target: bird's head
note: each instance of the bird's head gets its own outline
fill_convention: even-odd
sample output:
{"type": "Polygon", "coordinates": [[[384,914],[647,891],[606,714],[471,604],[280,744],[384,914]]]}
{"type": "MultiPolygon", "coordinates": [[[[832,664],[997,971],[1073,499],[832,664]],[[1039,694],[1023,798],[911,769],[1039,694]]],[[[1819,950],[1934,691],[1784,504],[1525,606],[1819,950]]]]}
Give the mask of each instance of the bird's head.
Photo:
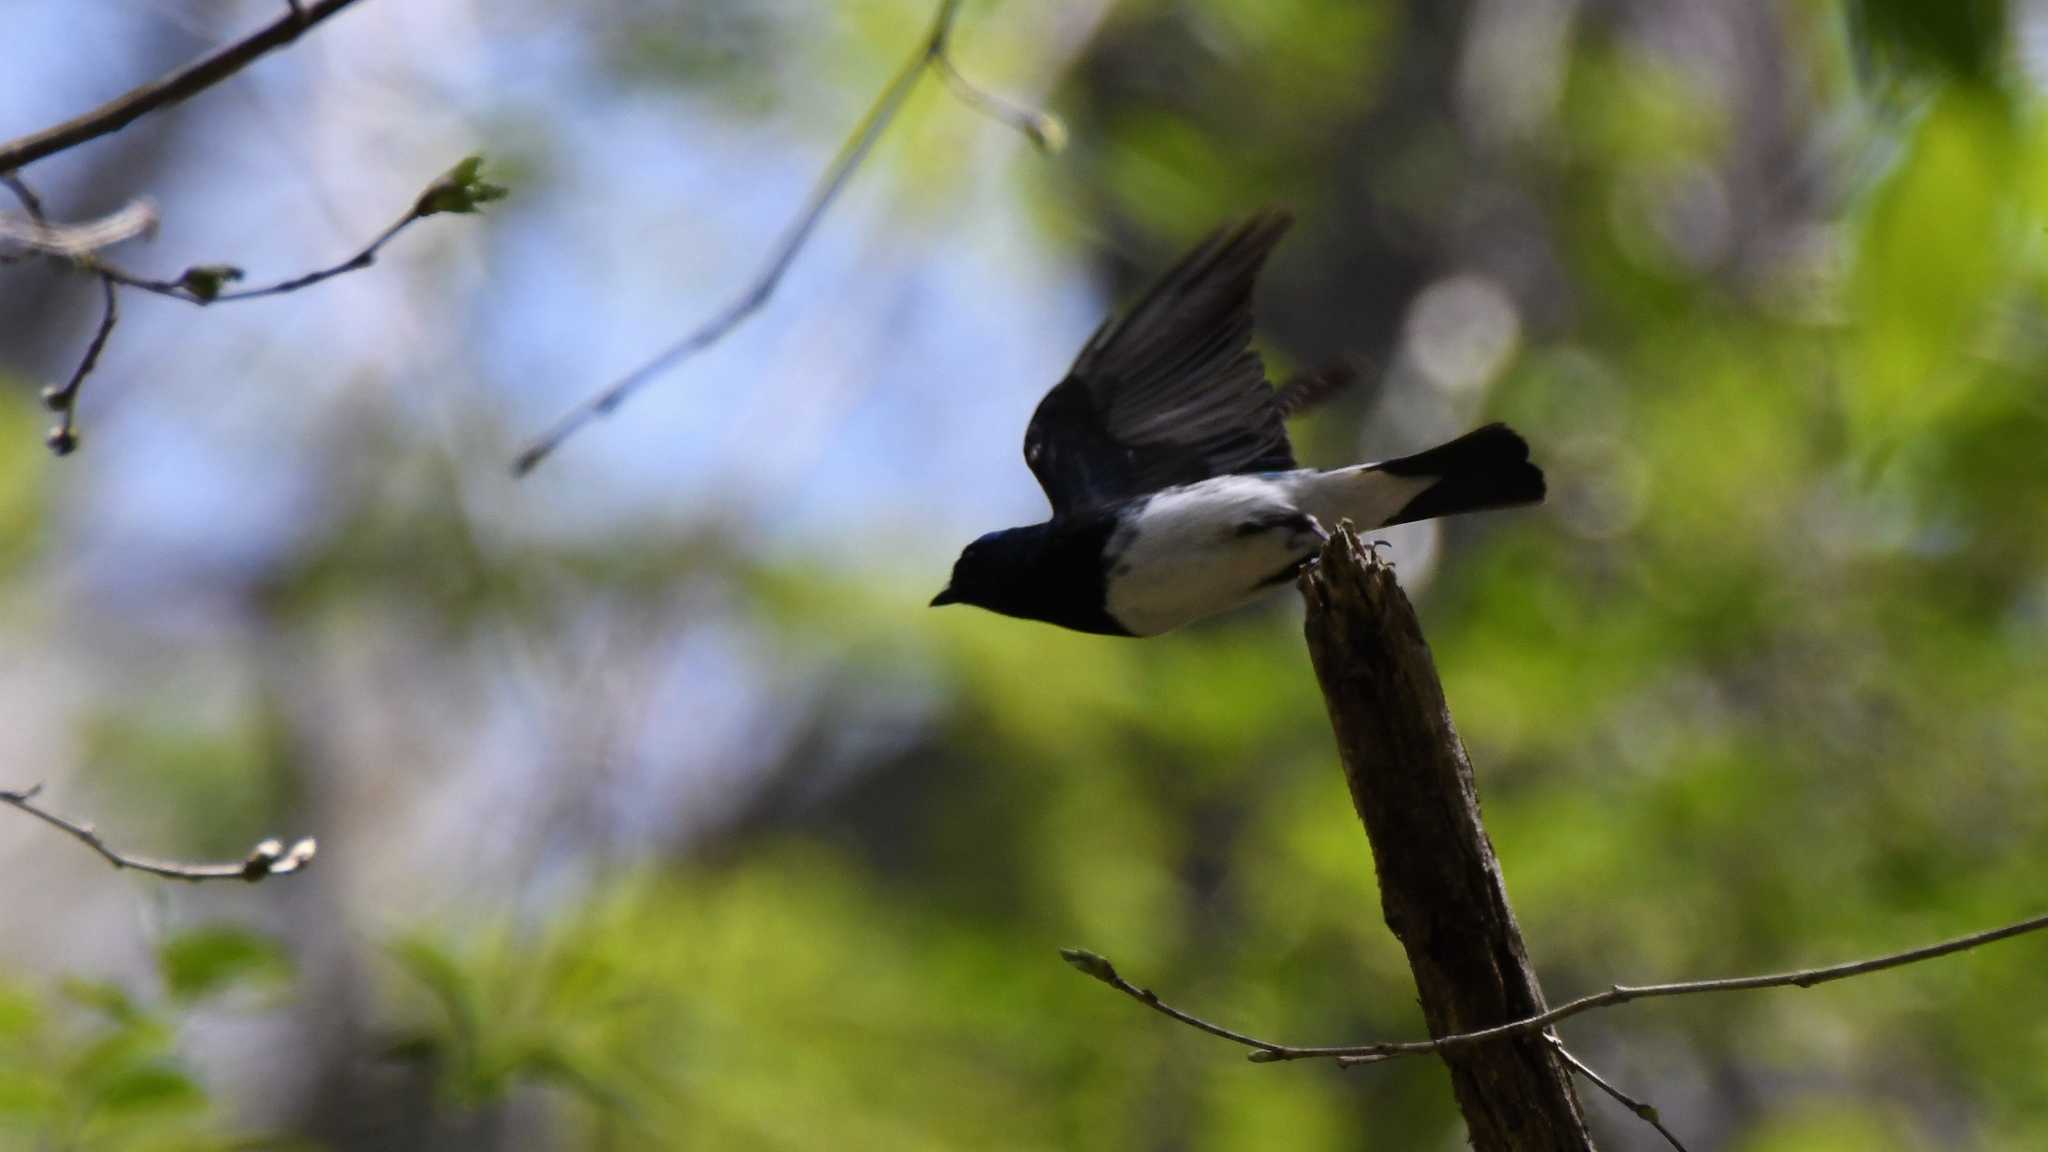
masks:
{"type": "Polygon", "coordinates": [[[966,546],[955,561],[949,583],[931,602],[932,607],[961,603],[1013,614],[1020,588],[1030,577],[1040,545],[1037,533],[1032,529],[1011,528],[985,534],[966,546]]]}

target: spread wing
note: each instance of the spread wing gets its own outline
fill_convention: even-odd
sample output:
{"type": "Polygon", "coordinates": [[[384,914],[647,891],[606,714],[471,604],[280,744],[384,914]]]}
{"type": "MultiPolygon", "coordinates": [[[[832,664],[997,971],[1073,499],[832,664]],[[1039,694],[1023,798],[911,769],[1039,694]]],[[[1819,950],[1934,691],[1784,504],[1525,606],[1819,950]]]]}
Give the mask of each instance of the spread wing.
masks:
{"type": "Polygon", "coordinates": [[[1106,321],[1082,350],[1068,375],[1043,398],[1026,430],[1025,457],[1058,517],[1217,475],[1295,468],[1277,397],[1249,344],[1252,330],[1251,297],[1260,267],[1292,221],[1284,213],[1268,212],[1212,234],[1158,281],[1123,319],[1106,321]]]}

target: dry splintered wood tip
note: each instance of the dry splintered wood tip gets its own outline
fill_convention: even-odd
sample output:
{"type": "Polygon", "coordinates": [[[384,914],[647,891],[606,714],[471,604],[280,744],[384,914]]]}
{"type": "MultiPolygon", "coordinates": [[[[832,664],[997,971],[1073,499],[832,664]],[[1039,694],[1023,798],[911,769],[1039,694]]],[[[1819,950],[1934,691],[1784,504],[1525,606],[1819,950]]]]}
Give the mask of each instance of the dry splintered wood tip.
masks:
{"type": "Polygon", "coordinates": [[[1332,533],[1318,557],[1302,569],[1296,583],[1309,611],[1308,630],[1313,644],[1317,631],[1316,621],[1329,617],[1338,599],[1355,600],[1371,615],[1382,630],[1393,630],[1427,649],[1411,606],[1405,612],[1389,610],[1408,604],[1394,564],[1380,552],[1391,546],[1385,541],[1360,535],[1352,523],[1344,520],[1332,533]]]}

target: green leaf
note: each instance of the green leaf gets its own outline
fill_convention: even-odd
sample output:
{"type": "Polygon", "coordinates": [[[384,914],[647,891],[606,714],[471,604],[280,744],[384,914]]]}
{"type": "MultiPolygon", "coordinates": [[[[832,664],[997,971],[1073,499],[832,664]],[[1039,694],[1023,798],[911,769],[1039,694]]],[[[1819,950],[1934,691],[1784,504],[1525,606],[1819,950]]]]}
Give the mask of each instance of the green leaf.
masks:
{"type": "Polygon", "coordinates": [[[564,1048],[538,1041],[531,1041],[519,1046],[507,1062],[507,1071],[515,1078],[554,1085],[600,1107],[617,1108],[624,1106],[620,1095],[608,1085],[604,1076],[589,1068],[573,1054],[564,1048]]]}
{"type": "Polygon", "coordinates": [[[1097,980],[1112,984],[1117,981],[1118,975],[1110,961],[1096,953],[1082,948],[1062,947],[1059,953],[1068,964],[1097,980]]]}
{"type": "Polygon", "coordinates": [[[2004,0],[1854,0],[1848,8],[1852,41],[1865,64],[1894,61],[1968,80],[1986,82],[1993,79],[2000,63],[2008,22],[2004,0]]]}
{"type": "Polygon", "coordinates": [[[423,937],[412,937],[391,945],[393,957],[405,972],[425,987],[446,1015],[450,1034],[443,1055],[465,1075],[475,1067],[482,1012],[474,981],[448,952],[423,937]]]}
{"type": "Polygon", "coordinates": [[[124,1025],[133,1024],[142,1018],[141,1012],[124,989],[114,983],[67,976],[60,985],[60,993],[73,1002],[96,1011],[110,1022],[124,1025]]]}
{"type": "Polygon", "coordinates": [[[106,1113],[117,1115],[148,1111],[153,1112],[188,1110],[204,1107],[208,1101],[205,1091],[186,1073],[166,1063],[153,1062],[124,1069],[103,1085],[95,1101],[97,1108],[106,1113]]]}
{"type": "Polygon", "coordinates": [[[2013,130],[2003,104],[1970,89],[1951,89],[1928,111],[1901,163],[1878,194],[1864,227],[1859,262],[1851,288],[1861,338],[1847,397],[1853,425],[1865,445],[1893,443],[1918,433],[1955,399],[1965,349],[1989,318],[1992,293],[2011,264],[2012,249],[2003,236],[2014,187],[2013,130]]]}
{"type": "Polygon", "coordinates": [[[168,1030],[159,1022],[149,1017],[138,1017],[131,1022],[104,1032],[68,1056],[62,1067],[61,1076],[66,1086],[76,1093],[95,1100],[121,1089],[121,1085],[143,1069],[162,1066],[169,1057],[171,1042],[168,1030]]]}
{"type": "Polygon", "coordinates": [[[379,1046],[379,1058],[396,1063],[429,1066],[436,1064],[442,1055],[443,1044],[440,1039],[429,1033],[402,1033],[379,1046]]]}
{"type": "Polygon", "coordinates": [[[32,1035],[42,1024],[42,1014],[40,1006],[34,998],[18,988],[0,984],[0,1041],[9,1041],[32,1035]]]}
{"type": "Polygon", "coordinates": [[[24,1076],[16,1071],[0,1077],[0,1119],[19,1120],[36,1120],[54,1113],[59,1102],[59,1095],[47,1078],[24,1076]]]}
{"type": "MultiPolygon", "coordinates": [[[[6,573],[17,562],[31,555],[42,537],[48,470],[26,454],[12,452],[0,458],[0,574],[6,573]]],[[[0,441],[20,444],[41,435],[44,416],[32,398],[37,390],[30,382],[0,371],[0,441]]]]}
{"type": "Polygon", "coordinates": [[[217,298],[225,285],[243,279],[243,270],[231,265],[220,264],[187,267],[177,283],[201,302],[210,302],[217,298]]]}
{"type": "Polygon", "coordinates": [[[158,965],[165,985],[175,999],[188,1002],[204,998],[236,984],[249,983],[276,985],[289,980],[293,970],[292,962],[281,944],[272,938],[234,925],[211,925],[184,932],[170,939],[158,951],[158,965]]]}
{"type": "Polygon", "coordinates": [[[416,202],[414,216],[422,217],[445,213],[469,214],[477,212],[482,204],[504,198],[510,193],[507,188],[481,179],[482,155],[472,155],[465,158],[428,186],[416,202]]]}

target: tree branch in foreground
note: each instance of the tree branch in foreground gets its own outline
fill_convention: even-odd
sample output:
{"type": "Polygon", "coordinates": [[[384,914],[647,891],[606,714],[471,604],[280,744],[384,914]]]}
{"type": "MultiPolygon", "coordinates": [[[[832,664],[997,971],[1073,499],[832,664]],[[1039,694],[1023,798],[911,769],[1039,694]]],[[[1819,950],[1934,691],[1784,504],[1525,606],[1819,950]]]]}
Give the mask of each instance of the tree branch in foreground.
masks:
{"type": "Polygon", "coordinates": [[[1329,1058],[1344,1066],[1370,1064],[1396,1058],[1436,1053],[1542,1032],[1570,1017],[1634,1001],[1700,994],[1790,987],[1805,988],[1932,960],[2048,928],[2048,913],[2002,926],[1914,948],[1844,963],[1768,974],[1643,985],[1614,985],[1605,991],[1581,997],[1544,1012],[1501,1025],[1431,1039],[1334,1046],[1302,1046],[1264,1040],[1209,1022],[1161,1001],[1153,992],[1122,979],[1108,959],[1083,949],[1062,949],[1062,956],[1076,968],[1165,1015],[1205,1032],[1252,1049],[1248,1058],[1257,1063],[1329,1058]]]}
{"type": "MultiPolygon", "coordinates": [[[[1298,581],[1307,609],[1303,631],[1333,731],[1344,780],[1369,845],[1384,922],[1403,947],[1428,1032],[1443,1037],[1544,1011],[1545,998],[1528,955],[1482,815],[1474,771],[1456,729],[1421,626],[1391,569],[1344,524],[1298,581]]],[[[1439,1051],[1475,1152],[1593,1152],[1568,1065],[1536,1036],[1481,1047],[1439,1051]]]]}
{"type": "Polygon", "coordinates": [[[1065,129],[1055,117],[1001,100],[970,84],[955,68],[949,56],[950,37],[961,0],[941,0],[931,26],[921,44],[885,86],[814,187],[801,213],[774,247],[762,269],[737,297],[694,329],[610,385],[571,408],[520,452],[514,463],[514,475],[525,476],[582,428],[609,414],[658,377],[721,340],[767,303],[823,216],[871,152],[919,80],[927,71],[938,71],[956,94],[972,107],[1020,131],[1044,151],[1057,151],[1064,145],[1065,129]]]}
{"type": "Polygon", "coordinates": [[[233,75],[272,50],[288,45],[308,30],[356,2],[352,0],[321,0],[307,5],[293,0],[283,16],[253,33],[184,68],[135,89],[73,119],[0,145],[0,172],[8,172],[118,130],[146,114],[194,96],[233,75]]]}
{"type": "Polygon", "coordinates": [[[91,824],[78,823],[43,808],[35,802],[42,789],[39,784],[20,791],[0,790],[0,802],[13,806],[58,829],[87,845],[117,869],[130,869],[162,877],[187,881],[239,880],[251,883],[301,870],[313,861],[317,848],[314,838],[302,838],[287,849],[278,839],[267,839],[256,845],[245,859],[236,863],[185,863],[128,855],[112,849],[99,836],[91,824]]]}
{"type": "MultiPolygon", "coordinates": [[[[1409,950],[1433,1038],[1334,1046],[1283,1044],[1226,1027],[1164,1002],[1152,990],[1126,980],[1106,957],[1083,949],[1061,949],[1068,964],[1176,1022],[1245,1047],[1253,1063],[1329,1058],[1344,1067],[1428,1054],[1445,1057],[1456,1075],[1461,1066],[1498,1068],[1449,1058],[1481,1047],[1540,1038],[1562,1071],[1584,1077],[1650,1124],[1674,1147],[1682,1147],[1650,1106],[1621,1092],[1568,1052],[1550,1029],[1573,1016],[1637,1000],[1786,987],[1807,988],[1944,957],[2048,928],[2048,913],[1909,949],[1841,963],[1766,974],[1629,986],[1618,984],[1552,1008],[1524,1012],[1506,1023],[1444,1028],[1441,1004],[1432,1010],[1432,985],[1440,986],[1465,941],[1445,938],[1440,909],[1418,911],[1395,895],[1397,868],[1465,869],[1469,845],[1438,845],[1447,861],[1391,860],[1379,836],[1389,818],[1387,805],[1413,806],[1421,815],[1396,813],[1391,819],[1426,822],[1477,804],[1466,773],[1452,773],[1456,796],[1417,794],[1422,765],[1434,757],[1427,731],[1440,729],[1438,745],[1463,760],[1439,692],[1430,692],[1426,646],[1389,569],[1361,547],[1347,524],[1327,546],[1317,569],[1303,576],[1311,642],[1356,805],[1374,833],[1374,853],[1390,926],[1409,950]],[[1425,944],[1424,957],[1415,957],[1415,941],[1425,944]]],[[[1476,1147],[1534,1147],[1521,1139],[1540,1131],[1529,1127],[1499,1143],[1494,1120],[1530,1115],[1512,1095],[1502,1111],[1499,1085],[1488,1085],[1475,1109],[1458,1093],[1476,1147]]],[[[1429,884],[1402,874],[1398,889],[1429,894],[1429,884]]],[[[1444,881],[1437,882],[1447,903],[1467,895],[1444,881]]],[[[1498,916],[1512,918],[1498,887],[1498,916]]],[[[1574,1135],[1566,1124],[1550,1134],[1569,1141],[1574,1135]]],[[[1496,991],[1485,979],[1473,978],[1481,993],[1496,991]]],[[[1527,967],[1518,955],[1510,969],[1527,967]]],[[[1478,861],[1490,865],[1490,849],[1478,861]]]]}

